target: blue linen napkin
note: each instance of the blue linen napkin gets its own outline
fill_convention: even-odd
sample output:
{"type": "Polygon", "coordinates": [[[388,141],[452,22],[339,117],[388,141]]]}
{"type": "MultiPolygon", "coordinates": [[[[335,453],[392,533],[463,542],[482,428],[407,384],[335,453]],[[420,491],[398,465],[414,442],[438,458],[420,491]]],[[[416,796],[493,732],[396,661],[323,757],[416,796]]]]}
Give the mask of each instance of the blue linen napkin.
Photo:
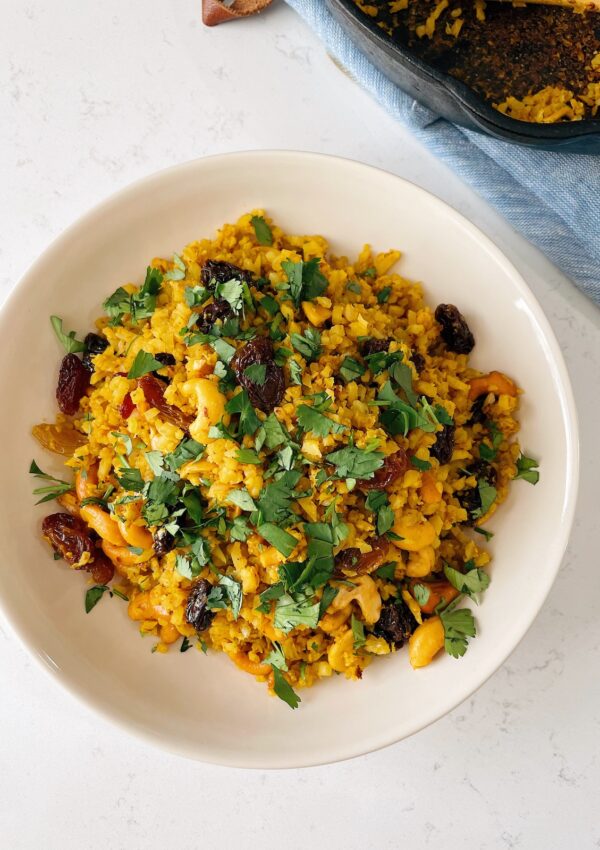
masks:
{"type": "Polygon", "coordinates": [[[317,33],[330,51],[362,86],[380,102],[389,113],[411,129],[419,139],[494,206],[529,240],[537,246],[589,296],[600,305],[600,157],[533,150],[510,144],[455,126],[416,102],[382,74],[356,47],[324,6],[323,0],[286,0],[317,33]]]}

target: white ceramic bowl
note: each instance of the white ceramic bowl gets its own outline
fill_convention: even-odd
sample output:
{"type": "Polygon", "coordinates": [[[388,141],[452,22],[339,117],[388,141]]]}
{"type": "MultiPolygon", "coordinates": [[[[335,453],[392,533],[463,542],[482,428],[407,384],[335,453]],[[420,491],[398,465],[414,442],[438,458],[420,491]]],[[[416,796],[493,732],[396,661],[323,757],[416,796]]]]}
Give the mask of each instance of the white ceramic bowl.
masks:
{"type": "Polygon", "coordinates": [[[484,235],[455,211],[425,191],[395,176],[354,162],[317,155],[288,152],[253,152],[203,159],[148,177],[103,203],[66,231],[37,261],[5,304],[0,319],[4,356],[0,361],[0,444],[4,446],[0,517],[2,552],[0,599],[4,612],[27,648],[69,691],[125,729],[178,753],[210,762],[247,767],[290,767],[330,762],[375,750],[412,734],[451,710],[485,681],[516,647],[541,607],[558,570],[573,517],[578,469],[577,417],[560,349],[538,303],[516,270],[484,235]],[[334,252],[354,256],[367,241],[380,250],[395,246],[405,251],[399,271],[424,282],[430,305],[448,301],[461,306],[477,339],[473,363],[483,369],[499,369],[515,377],[526,390],[521,409],[522,445],[541,461],[541,482],[535,487],[516,481],[508,500],[490,525],[494,529],[492,583],[476,613],[480,632],[461,661],[445,656],[421,671],[412,671],[405,652],[373,661],[361,683],[338,677],[301,692],[302,706],[294,712],[221,655],[171,652],[166,656],[150,653],[151,639],[142,640],[119,599],[105,599],[87,616],[83,609],[85,579],[53,561],[48,545],[40,539],[40,522],[49,506],[34,507],[28,464],[34,456],[45,470],[61,472],[60,460],[43,452],[30,435],[30,426],[55,414],[54,389],[60,354],[47,317],[61,314],[67,327],[84,334],[100,311],[101,300],[124,281],[141,281],[149,258],[167,255],[254,207],[263,207],[289,232],[326,234],[334,252]]]}

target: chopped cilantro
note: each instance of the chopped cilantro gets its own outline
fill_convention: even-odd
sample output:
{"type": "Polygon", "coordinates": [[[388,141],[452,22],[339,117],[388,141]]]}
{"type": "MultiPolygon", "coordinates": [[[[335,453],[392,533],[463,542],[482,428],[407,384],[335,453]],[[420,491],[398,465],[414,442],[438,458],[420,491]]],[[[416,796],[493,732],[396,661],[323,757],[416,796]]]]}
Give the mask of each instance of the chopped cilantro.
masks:
{"type": "Polygon", "coordinates": [[[234,519],[229,530],[231,540],[245,542],[251,534],[252,532],[247,520],[245,517],[239,516],[234,519]]]}
{"type": "Polygon", "coordinates": [[[257,453],[254,449],[246,448],[239,448],[236,454],[236,459],[241,463],[246,464],[261,465],[262,461],[257,453]]]}
{"type": "Polygon", "coordinates": [[[251,512],[257,509],[256,504],[248,492],[244,487],[239,489],[233,490],[227,495],[227,501],[235,505],[245,512],[251,512]]]}
{"type": "Polygon", "coordinates": [[[180,646],[180,652],[184,653],[192,647],[192,644],[187,636],[184,636],[182,642],[180,646]]]}
{"type": "Polygon", "coordinates": [[[273,412],[264,421],[258,432],[256,440],[256,448],[258,452],[264,444],[269,449],[277,449],[280,445],[289,443],[291,439],[285,428],[279,421],[273,412]]]}
{"type": "Polygon", "coordinates": [[[141,492],[145,483],[142,477],[140,469],[122,466],[116,472],[116,476],[119,483],[122,488],[129,491],[141,492]]]}
{"type": "Polygon", "coordinates": [[[168,454],[164,458],[164,462],[167,467],[172,470],[177,470],[186,463],[197,460],[202,454],[205,447],[193,439],[189,438],[183,440],[174,451],[168,454]]]}
{"type": "Polygon", "coordinates": [[[166,273],[164,275],[163,279],[177,281],[185,279],[186,269],[184,262],[178,254],[174,253],[173,256],[173,262],[174,268],[166,273]]]}
{"type": "Polygon", "coordinates": [[[430,596],[430,588],[424,584],[420,583],[416,583],[412,589],[412,594],[417,602],[421,607],[427,604],[429,600],[430,596]]]}
{"type": "Polygon", "coordinates": [[[265,364],[255,363],[247,367],[244,371],[244,376],[250,381],[260,386],[264,386],[266,379],[267,368],[265,364]]]}
{"type": "Polygon", "coordinates": [[[375,268],[376,267],[368,267],[362,274],[363,277],[374,278],[377,276],[377,272],[375,268]]]}
{"type": "Polygon", "coordinates": [[[381,304],[387,302],[392,290],[391,286],[385,286],[377,295],[377,301],[381,304]]]}
{"type": "Polygon", "coordinates": [[[210,344],[213,349],[221,361],[226,364],[229,364],[236,352],[236,348],[221,338],[217,338],[210,341],[210,344]]]}
{"type": "Polygon", "coordinates": [[[234,313],[240,313],[244,305],[244,289],[245,285],[243,281],[234,278],[230,280],[218,283],[215,287],[215,297],[227,301],[234,313]]]}
{"type": "Polygon", "coordinates": [[[474,526],[473,531],[485,537],[486,541],[490,540],[494,537],[494,533],[487,530],[483,528],[478,526],[474,526]]]}
{"type": "Polygon", "coordinates": [[[295,262],[285,259],[281,264],[282,269],[286,275],[288,281],[283,285],[288,291],[297,308],[302,301],[309,301],[322,295],[326,290],[329,283],[320,270],[320,258],[314,258],[306,262],[301,261],[295,262]]]}
{"type": "Polygon", "coordinates": [[[268,294],[263,296],[259,303],[259,306],[267,311],[272,317],[276,316],[279,312],[279,305],[275,298],[268,294]]]}
{"type": "Polygon", "coordinates": [[[140,349],[137,354],[133,363],[129,370],[127,377],[131,379],[135,379],[154,371],[164,368],[164,365],[152,355],[140,349]]]}
{"type": "Polygon", "coordinates": [[[290,373],[290,379],[293,384],[300,386],[302,385],[302,369],[300,365],[293,357],[288,360],[288,365],[290,373]]]}
{"type": "Polygon", "coordinates": [[[362,291],[360,284],[356,281],[351,281],[346,284],[347,290],[360,295],[362,291]]]}
{"type": "Polygon", "coordinates": [[[321,352],[321,337],[319,332],[314,328],[310,327],[305,329],[303,335],[296,333],[292,333],[290,337],[291,342],[294,348],[309,362],[317,359],[321,352]]]}
{"type": "Polygon", "coordinates": [[[485,591],[489,585],[490,581],[489,575],[483,570],[479,568],[474,568],[463,574],[446,563],[444,569],[444,573],[451,585],[461,593],[464,593],[471,597],[475,594],[485,591]]]}
{"type": "Polygon", "coordinates": [[[479,446],[479,454],[482,459],[487,461],[491,461],[495,459],[499,448],[503,441],[504,437],[503,433],[499,430],[494,422],[489,419],[486,423],[489,432],[491,443],[491,447],[485,443],[482,442],[479,446]]]}
{"type": "Polygon", "coordinates": [[[35,504],[41,504],[55,499],[74,489],[74,485],[61,480],[43,472],[33,459],[28,472],[36,478],[54,483],[47,486],[34,489],[32,494],[42,496],[35,504]]]}
{"type": "Polygon", "coordinates": [[[322,595],[319,608],[319,622],[339,592],[339,589],[328,584],[323,589],[322,595]]]}
{"type": "Polygon", "coordinates": [[[351,619],[351,628],[353,636],[353,647],[355,650],[359,649],[365,645],[366,641],[363,623],[352,614],[351,619]]]}
{"type": "Polygon", "coordinates": [[[480,508],[479,508],[472,513],[473,517],[482,517],[489,511],[497,496],[497,491],[495,487],[489,484],[482,478],[478,483],[478,488],[481,504],[480,508]]]}
{"type": "Polygon", "coordinates": [[[242,606],[243,598],[242,585],[236,580],[228,576],[222,575],[219,581],[219,587],[223,588],[228,598],[231,607],[234,620],[237,620],[242,606]]]}
{"type": "MultiPolygon", "coordinates": [[[[184,298],[188,306],[192,308],[200,306],[211,296],[211,292],[207,287],[199,286],[186,287],[184,291],[184,298]]],[[[194,318],[193,325],[197,320],[198,314],[192,314],[194,318]]]]}
{"type": "Polygon", "coordinates": [[[289,705],[292,709],[296,709],[301,701],[300,697],[295,692],[281,671],[277,667],[273,666],[272,668],[274,677],[274,692],[280,699],[289,705]]]}
{"type": "Polygon", "coordinates": [[[356,380],[366,373],[366,368],[359,362],[356,359],[346,356],[340,365],[339,374],[347,384],[348,383],[356,380]]]}
{"type": "Polygon", "coordinates": [[[257,527],[257,532],[284,556],[288,558],[296,547],[298,542],[296,538],[275,524],[270,522],[265,522],[257,527]]]}
{"type": "Polygon", "coordinates": [[[271,601],[279,599],[284,593],[284,587],[282,582],[278,582],[268,588],[259,595],[260,603],[255,610],[265,614],[269,613],[271,609],[271,601]]]}
{"type": "Polygon", "coordinates": [[[313,602],[311,598],[306,597],[302,594],[296,594],[296,599],[292,598],[289,594],[284,594],[276,601],[274,619],[274,627],[286,633],[299,625],[305,625],[311,628],[315,628],[318,622],[320,605],[319,602],[313,602]]]}
{"type": "Polygon", "coordinates": [[[108,585],[95,585],[87,590],[85,597],[85,610],[87,614],[93,609],[100,600],[106,591],[110,591],[108,585]]]}
{"type": "Polygon", "coordinates": [[[517,469],[517,474],[515,475],[515,479],[522,479],[533,485],[537,484],[540,476],[538,468],[540,463],[522,453],[521,454],[516,463],[517,469]]]}
{"type": "Polygon", "coordinates": [[[136,294],[130,294],[123,287],[119,287],[110,297],[103,302],[103,308],[111,320],[112,325],[121,324],[124,317],[130,314],[131,321],[134,325],[141,319],[149,318],[154,312],[156,305],[156,300],[161,288],[163,277],[162,273],[157,269],[148,266],[144,283],[136,294]]]}
{"type": "Polygon", "coordinates": [[[53,329],[59,341],[63,346],[67,353],[85,352],[85,344],[75,338],[75,331],[70,331],[69,333],[65,333],[63,329],[63,320],[57,316],[53,315],[50,319],[53,329]]]}
{"type": "Polygon", "coordinates": [[[239,424],[240,432],[245,435],[253,435],[261,425],[261,423],[250,401],[247,391],[243,390],[227,402],[226,409],[227,413],[235,413],[239,414],[239,424]]]}
{"type": "Polygon", "coordinates": [[[415,456],[411,456],[410,461],[413,466],[418,469],[424,471],[431,469],[432,464],[429,461],[420,459],[415,456]]]}
{"type": "Polygon", "coordinates": [[[392,581],[395,577],[395,570],[398,562],[389,562],[382,565],[377,569],[375,570],[374,575],[382,579],[392,581]]]}
{"type": "Polygon", "coordinates": [[[412,371],[409,364],[398,362],[393,365],[389,371],[391,377],[401,388],[405,393],[407,401],[412,407],[416,407],[418,400],[418,395],[414,392],[412,382],[412,371]]]}
{"type": "Polygon", "coordinates": [[[340,433],[346,430],[346,426],[340,423],[335,422],[323,413],[312,407],[302,404],[296,410],[297,417],[299,426],[306,432],[311,432],[317,436],[323,437],[331,433],[340,433]]]}
{"type": "Polygon", "coordinates": [[[374,450],[361,449],[353,445],[349,445],[344,448],[331,453],[326,456],[326,461],[336,467],[336,477],[359,479],[372,478],[375,471],[383,466],[384,460],[384,453],[374,450]]]}
{"type": "Polygon", "coordinates": [[[288,667],[283,649],[279,642],[274,642],[272,651],[269,654],[264,660],[264,663],[283,671],[287,671],[288,667]]]}
{"type": "Polygon", "coordinates": [[[455,610],[450,606],[439,614],[444,629],[445,639],[444,646],[446,653],[456,658],[463,656],[468,648],[468,638],[476,636],[476,628],[474,618],[472,612],[468,609],[455,610]]]}
{"type": "Polygon", "coordinates": [[[259,244],[263,246],[271,246],[273,243],[273,235],[270,227],[263,216],[253,216],[251,219],[251,223],[254,229],[256,238],[259,244]]]}

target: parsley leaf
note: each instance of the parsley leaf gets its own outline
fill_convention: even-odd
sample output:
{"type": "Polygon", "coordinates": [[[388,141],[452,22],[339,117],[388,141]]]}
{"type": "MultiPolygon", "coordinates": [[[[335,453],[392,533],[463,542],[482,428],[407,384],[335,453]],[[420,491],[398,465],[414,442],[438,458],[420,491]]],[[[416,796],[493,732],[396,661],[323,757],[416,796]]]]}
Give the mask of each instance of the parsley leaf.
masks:
{"type": "Polygon", "coordinates": [[[537,484],[539,480],[540,474],[538,470],[539,462],[521,453],[521,454],[516,463],[517,467],[517,473],[515,476],[515,480],[520,478],[533,485],[537,484]]]}
{"type": "Polygon", "coordinates": [[[85,344],[75,338],[75,331],[70,331],[69,333],[65,333],[63,329],[63,320],[57,316],[53,315],[50,318],[53,329],[59,341],[63,346],[67,353],[85,352],[85,344]]]}
{"type": "Polygon", "coordinates": [[[164,364],[157,360],[153,355],[141,350],[137,354],[133,363],[129,370],[127,377],[131,379],[139,378],[148,373],[164,368],[164,364]]]}
{"type": "Polygon", "coordinates": [[[74,485],[43,472],[33,459],[28,472],[36,478],[54,483],[44,487],[35,488],[32,494],[42,496],[35,504],[41,504],[55,499],[74,489],[74,485]]]}
{"type": "Polygon", "coordinates": [[[476,626],[472,612],[468,609],[462,609],[456,610],[448,609],[439,614],[444,629],[445,637],[444,647],[446,652],[453,657],[457,658],[464,655],[468,647],[468,638],[476,636],[476,626]]]}
{"type": "Polygon", "coordinates": [[[463,574],[446,563],[444,569],[444,573],[450,584],[457,589],[460,593],[464,593],[471,597],[475,594],[485,591],[490,583],[490,577],[485,571],[479,568],[474,568],[463,574]]]}
{"type": "Polygon", "coordinates": [[[263,216],[253,216],[251,219],[251,223],[254,229],[256,238],[259,244],[265,246],[271,246],[273,243],[273,235],[270,227],[263,216]]]}
{"type": "Polygon", "coordinates": [[[261,536],[282,554],[288,558],[296,547],[298,542],[296,538],[273,523],[269,522],[265,522],[257,527],[257,533],[261,536]]]}
{"type": "Polygon", "coordinates": [[[300,697],[295,692],[281,671],[277,667],[273,666],[272,668],[274,677],[274,692],[280,699],[288,704],[292,709],[296,709],[301,701],[300,697]]]}
{"type": "Polygon", "coordinates": [[[320,333],[314,328],[310,327],[305,329],[303,335],[296,333],[291,334],[290,339],[293,347],[309,362],[318,358],[321,352],[321,338],[320,333]]]}
{"type": "Polygon", "coordinates": [[[353,647],[355,650],[359,649],[365,645],[366,641],[363,623],[352,614],[351,619],[351,628],[353,636],[353,647]]]}

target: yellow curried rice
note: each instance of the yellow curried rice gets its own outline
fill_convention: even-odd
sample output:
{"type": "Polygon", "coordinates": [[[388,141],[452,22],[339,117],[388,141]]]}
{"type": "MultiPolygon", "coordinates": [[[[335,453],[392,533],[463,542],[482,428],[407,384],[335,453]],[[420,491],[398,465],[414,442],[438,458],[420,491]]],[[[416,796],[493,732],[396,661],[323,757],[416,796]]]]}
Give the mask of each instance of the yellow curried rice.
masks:
{"type": "MultiPolygon", "coordinates": [[[[57,425],[36,425],[36,435],[45,446],[67,455],[66,464],[75,473],[76,487],[65,484],[58,495],[64,511],[45,520],[43,533],[72,567],[91,569],[115,565],[117,590],[128,597],[128,613],[160,653],[177,641],[223,652],[294,707],[299,699],[292,690],[338,673],[357,680],[375,655],[388,655],[408,640],[411,664],[422,667],[442,648],[458,657],[475,631],[471,612],[451,607],[460,590],[475,594],[487,587],[489,557],[480,530],[507,496],[509,483],[516,475],[536,483],[535,462],[521,456],[516,439],[519,389],[502,373],[481,374],[469,365],[467,352],[473,338],[456,308],[442,305],[436,314],[425,302],[421,286],[392,271],[402,255],[394,250],[376,254],[366,245],[355,261],[331,255],[324,236],[289,236],[257,211],[221,228],[215,238],[193,242],[171,260],[153,259],[143,289],[127,283],[103,304],[109,315],[97,321],[98,336],[85,338],[92,379],[74,417],[60,416],[57,425]],[[81,558],[53,536],[52,525],[66,519],[89,534],[94,547],[81,558]],[[256,336],[268,355],[251,358],[256,336]]],[[[90,609],[104,591],[88,590],[86,606],[90,609]]],[[[69,351],[74,338],[61,336],[69,351]]]]}

